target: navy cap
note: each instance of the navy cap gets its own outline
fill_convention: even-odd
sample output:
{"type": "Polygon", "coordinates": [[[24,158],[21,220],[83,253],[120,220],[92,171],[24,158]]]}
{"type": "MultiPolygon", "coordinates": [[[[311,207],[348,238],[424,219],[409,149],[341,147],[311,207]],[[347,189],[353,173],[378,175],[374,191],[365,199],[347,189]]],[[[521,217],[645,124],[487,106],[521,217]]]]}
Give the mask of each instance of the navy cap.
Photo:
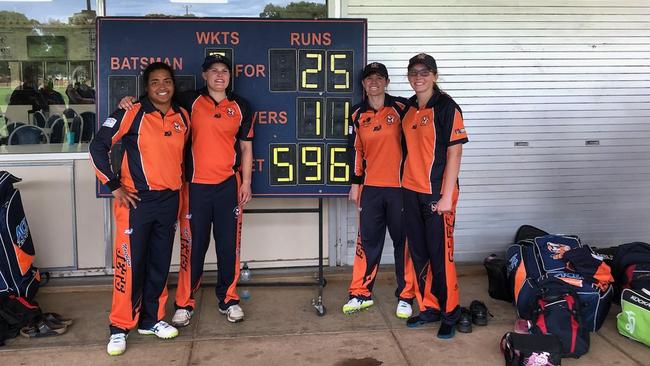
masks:
{"type": "Polygon", "coordinates": [[[375,73],[387,79],[388,79],[388,72],[386,67],[384,64],[377,62],[372,62],[364,67],[362,75],[362,79],[364,79],[370,75],[375,73]]]}
{"type": "Polygon", "coordinates": [[[226,66],[230,72],[232,72],[231,67],[231,63],[230,59],[224,56],[217,54],[213,54],[215,55],[210,55],[206,56],[202,65],[202,69],[203,71],[207,71],[213,64],[217,63],[221,63],[225,65],[227,65],[226,66]]]}
{"type": "Polygon", "coordinates": [[[421,64],[426,66],[426,67],[432,71],[436,71],[437,69],[437,65],[435,59],[431,56],[425,53],[421,53],[409,59],[408,69],[411,69],[411,67],[417,64],[421,64]]]}

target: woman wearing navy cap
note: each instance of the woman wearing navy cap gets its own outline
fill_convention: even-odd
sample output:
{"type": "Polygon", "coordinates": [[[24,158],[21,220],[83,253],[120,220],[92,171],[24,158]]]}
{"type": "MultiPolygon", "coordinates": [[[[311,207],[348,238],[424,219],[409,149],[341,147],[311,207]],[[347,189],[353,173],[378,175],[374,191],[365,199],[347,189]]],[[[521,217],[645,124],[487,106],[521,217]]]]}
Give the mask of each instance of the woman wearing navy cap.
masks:
{"type": "MultiPolygon", "coordinates": [[[[244,320],[244,312],[240,306],[236,286],[240,270],[240,248],[243,208],[251,199],[252,151],[253,128],[252,115],[247,101],[231,91],[231,62],[227,57],[219,55],[208,55],[202,65],[202,76],[206,84],[205,88],[177,95],[180,103],[188,109],[191,119],[191,135],[185,161],[185,180],[190,183],[184,185],[179,219],[181,235],[181,257],[178,284],[175,300],[176,311],[171,322],[176,326],[186,326],[190,323],[196,304],[195,293],[200,287],[205,257],[210,244],[210,230],[214,238],[218,265],[217,284],[215,290],[219,311],[229,322],[236,323],[244,320]]],[[[124,97],[119,105],[128,109],[129,97],[124,97]]]]}
{"type": "Polygon", "coordinates": [[[352,280],[349,289],[349,300],[343,307],[343,312],[349,314],[373,306],[372,291],[383,248],[387,227],[393,241],[397,284],[395,295],[398,300],[395,316],[406,319],[412,315],[412,303],[415,296],[413,285],[413,268],[405,244],[405,237],[400,172],[403,159],[401,141],[402,137],[400,116],[406,103],[406,99],[385,94],[385,90],[389,83],[387,68],[382,63],[372,62],[363,69],[362,82],[366,96],[364,101],[352,108],[351,120],[353,124],[350,129],[348,150],[352,152],[350,165],[354,167],[349,195],[349,199],[357,202],[359,209],[359,228],[352,280]]]}
{"type": "Polygon", "coordinates": [[[436,83],[438,78],[436,61],[432,56],[422,53],[410,58],[408,66],[408,80],[415,93],[408,101],[402,123],[407,152],[402,180],[407,240],[416,275],[416,296],[424,311],[406,322],[411,328],[426,323],[441,320],[438,338],[453,338],[455,331],[455,326],[460,316],[459,295],[454,258],[454,244],[453,237],[456,204],[458,199],[458,180],[463,144],[468,141],[460,108],[449,95],[441,91],[436,83]]]}

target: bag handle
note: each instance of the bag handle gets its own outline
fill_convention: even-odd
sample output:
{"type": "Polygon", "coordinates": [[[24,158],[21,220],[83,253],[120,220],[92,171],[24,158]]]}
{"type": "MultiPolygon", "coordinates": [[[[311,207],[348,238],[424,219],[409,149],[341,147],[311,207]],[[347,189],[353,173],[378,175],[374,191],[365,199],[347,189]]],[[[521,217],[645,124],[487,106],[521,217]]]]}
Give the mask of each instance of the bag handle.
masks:
{"type": "Polygon", "coordinates": [[[502,338],[500,344],[500,348],[501,352],[504,356],[507,365],[515,365],[514,361],[515,355],[514,349],[512,347],[511,332],[506,332],[502,338]]]}

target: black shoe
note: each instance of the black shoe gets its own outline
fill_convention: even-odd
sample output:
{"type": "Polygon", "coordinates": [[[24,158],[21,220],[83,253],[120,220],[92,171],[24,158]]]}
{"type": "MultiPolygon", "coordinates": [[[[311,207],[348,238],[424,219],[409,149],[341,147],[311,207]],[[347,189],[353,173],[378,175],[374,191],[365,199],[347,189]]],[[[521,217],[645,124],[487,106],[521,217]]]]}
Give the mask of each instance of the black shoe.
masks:
{"type": "Polygon", "coordinates": [[[483,302],[476,300],[471,302],[469,310],[471,314],[471,318],[473,323],[479,326],[486,326],[488,323],[488,315],[493,316],[488,310],[486,306],[483,302]]]}
{"type": "Polygon", "coordinates": [[[435,310],[427,310],[415,316],[408,318],[406,322],[407,327],[412,328],[418,327],[422,325],[435,322],[440,321],[441,317],[440,312],[435,310]]]}
{"type": "Polygon", "coordinates": [[[462,333],[471,333],[472,331],[472,317],[470,312],[468,308],[462,307],[460,311],[461,311],[459,321],[458,319],[457,327],[458,331],[462,333]]]}
{"type": "Polygon", "coordinates": [[[437,337],[441,339],[450,339],[454,337],[455,333],[455,328],[453,325],[445,324],[447,323],[442,323],[437,334],[437,337]]]}

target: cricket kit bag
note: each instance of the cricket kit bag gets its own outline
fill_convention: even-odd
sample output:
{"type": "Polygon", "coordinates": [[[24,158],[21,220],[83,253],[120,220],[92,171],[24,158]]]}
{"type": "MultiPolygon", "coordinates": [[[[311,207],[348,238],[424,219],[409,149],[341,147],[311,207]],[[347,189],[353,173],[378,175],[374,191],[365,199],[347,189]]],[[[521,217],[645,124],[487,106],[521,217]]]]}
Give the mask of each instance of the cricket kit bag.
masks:
{"type": "Polygon", "coordinates": [[[624,289],[621,295],[621,312],[617,316],[617,327],[620,334],[649,346],[650,346],[650,289],[644,289],[639,290],[631,289],[624,289]]]}
{"type": "Polygon", "coordinates": [[[530,239],[523,240],[509,247],[506,253],[508,282],[512,289],[513,296],[519,317],[531,321],[538,296],[540,282],[551,279],[558,279],[573,287],[576,293],[580,297],[582,309],[583,325],[592,331],[596,331],[602,326],[610,307],[613,294],[612,286],[609,285],[613,280],[609,267],[575,236],[555,235],[545,235],[530,239]]]}
{"type": "Polygon", "coordinates": [[[580,299],[572,286],[561,280],[550,278],[539,283],[539,289],[533,312],[531,334],[544,335],[552,334],[559,338],[562,346],[562,357],[569,357],[578,358],[589,351],[589,328],[585,326],[581,312],[583,308],[580,299]]]}
{"type": "Polygon", "coordinates": [[[612,269],[615,281],[616,293],[615,295],[618,300],[621,293],[624,289],[641,289],[643,288],[650,289],[650,244],[641,242],[626,243],[619,246],[614,257],[612,269]]]}
{"type": "Polygon", "coordinates": [[[520,334],[509,332],[503,336],[500,345],[501,352],[504,356],[506,366],[531,366],[535,365],[546,366],[556,366],[561,365],[561,344],[559,338],[554,335],[542,335],[520,334]]]}
{"type": "Polygon", "coordinates": [[[22,180],[6,172],[0,170],[0,294],[21,297],[31,301],[39,288],[40,274],[37,268],[33,264],[35,252],[27,220],[23,208],[20,193],[13,185],[22,180]]]}

